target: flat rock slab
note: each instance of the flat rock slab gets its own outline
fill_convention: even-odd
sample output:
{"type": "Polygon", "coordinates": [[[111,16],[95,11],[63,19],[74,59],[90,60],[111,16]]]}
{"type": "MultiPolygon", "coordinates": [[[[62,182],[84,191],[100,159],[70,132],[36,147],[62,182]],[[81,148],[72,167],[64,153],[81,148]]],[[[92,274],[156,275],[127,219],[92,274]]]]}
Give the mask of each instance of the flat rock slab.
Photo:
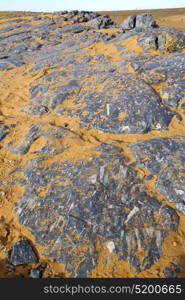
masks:
{"type": "Polygon", "coordinates": [[[60,31],[61,35],[63,33],[69,33],[67,32],[74,33],[78,33],[82,32],[88,28],[85,26],[80,25],[76,24],[70,24],[68,25],[62,26],[62,29],[60,31]]]}
{"type": "Polygon", "coordinates": [[[183,77],[185,73],[185,53],[175,53],[165,56],[161,56],[155,57],[142,65],[138,66],[133,65],[137,72],[143,72],[147,74],[151,71],[158,73],[165,74],[168,80],[169,79],[179,79],[183,77]]]}
{"type": "Polygon", "coordinates": [[[185,140],[184,136],[177,136],[170,138],[164,138],[154,139],[140,143],[135,144],[131,146],[132,152],[137,159],[137,163],[148,170],[154,176],[156,176],[156,181],[155,185],[162,195],[164,195],[167,200],[175,203],[177,209],[184,213],[185,213],[185,179],[184,175],[185,171],[184,164],[185,166],[185,156],[184,152],[185,146],[185,140]]]}
{"type": "Polygon", "coordinates": [[[22,171],[26,180],[23,184],[25,191],[23,197],[17,203],[17,212],[20,223],[29,228],[39,244],[43,245],[45,249],[42,254],[53,258],[66,265],[66,271],[70,272],[71,276],[86,277],[92,269],[96,266],[98,254],[96,247],[97,239],[101,240],[103,246],[129,262],[130,266],[138,272],[149,268],[162,256],[162,246],[164,239],[172,231],[176,231],[178,224],[178,217],[175,211],[168,206],[162,204],[155,198],[150,197],[134,169],[125,165],[125,158],[118,147],[103,144],[95,150],[100,152],[98,156],[93,156],[87,161],[80,161],[73,163],[69,161],[53,163],[45,167],[39,167],[40,162],[37,158],[30,161],[22,171]],[[137,251],[143,249],[145,254],[143,257],[137,257],[137,251]],[[45,195],[39,196],[40,189],[45,189],[45,195]],[[160,218],[161,222],[155,222],[160,218]]]}
{"type": "MultiPolygon", "coordinates": [[[[2,99],[0,133],[0,147],[2,164],[5,168],[1,179],[2,187],[12,192],[19,186],[15,194],[15,214],[20,224],[26,227],[32,234],[36,249],[39,244],[42,250],[38,257],[53,258],[56,262],[64,264],[66,273],[73,277],[91,277],[91,271],[99,267],[100,258],[102,266],[109,269],[113,256],[129,264],[129,272],[138,276],[140,272],[147,271],[163,257],[164,241],[173,232],[178,235],[179,215],[167,201],[171,201],[181,213],[185,213],[184,151],[185,143],[182,131],[181,136],[173,136],[176,124],[183,126],[185,105],[183,101],[185,93],[185,53],[176,47],[168,48],[166,37],[170,35],[184,48],[185,34],[174,29],[155,28],[155,22],[149,14],[127,19],[122,26],[116,26],[108,16],[102,16],[97,13],[72,11],[55,13],[50,17],[44,15],[1,22],[0,27],[0,70],[2,78],[2,99]],[[149,179],[156,185],[146,184],[149,179]]],[[[37,256],[31,243],[25,239],[11,245],[10,262],[15,266],[37,261],[37,256]]],[[[179,271],[178,263],[171,264],[171,255],[160,271],[167,277],[175,277],[179,271]]],[[[37,279],[41,274],[39,268],[30,270],[27,275],[37,279]]],[[[9,197],[8,193],[1,191],[1,195],[9,197]]]]}
{"type": "Polygon", "coordinates": [[[93,87],[90,89],[79,93],[79,97],[73,102],[76,104],[81,105],[83,109],[73,110],[70,112],[74,115],[76,115],[80,118],[82,125],[90,125],[90,127],[109,133],[145,133],[153,129],[167,129],[168,126],[172,118],[175,114],[167,108],[161,106],[159,97],[151,87],[142,80],[136,78],[129,74],[121,74],[117,76],[114,72],[113,75],[107,74],[102,74],[101,79],[97,78],[93,83],[95,87],[93,92],[93,87]],[[102,92],[97,92],[96,87],[103,81],[105,87],[102,92]],[[84,109],[87,113],[83,116],[84,109]],[[122,113],[125,117],[121,117],[122,113]],[[116,90],[113,89],[117,86],[116,90]]]}
{"type": "Polygon", "coordinates": [[[59,54],[61,47],[56,46],[57,51],[50,54],[50,50],[48,50],[45,57],[40,57],[32,71],[34,71],[41,66],[48,67],[54,67],[58,64],[65,67],[65,72],[61,73],[57,72],[52,72],[50,81],[46,80],[46,75],[38,82],[38,87],[43,86],[42,96],[31,94],[32,100],[32,107],[37,106],[36,102],[41,101],[43,105],[48,106],[53,112],[63,116],[75,116],[79,118],[81,127],[88,127],[97,129],[107,133],[145,133],[153,129],[158,129],[162,130],[167,128],[174,115],[180,118],[177,113],[162,105],[160,97],[150,85],[143,80],[136,77],[130,73],[116,72],[116,68],[111,65],[103,56],[96,57],[97,61],[90,70],[91,60],[81,63],[77,62],[73,55],[68,57],[68,61],[59,54]],[[63,104],[67,99],[71,99],[71,107],[66,108],[63,104]],[[56,81],[61,82],[56,89],[56,81]],[[62,75],[60,79],[57,76],[62,75]]]}

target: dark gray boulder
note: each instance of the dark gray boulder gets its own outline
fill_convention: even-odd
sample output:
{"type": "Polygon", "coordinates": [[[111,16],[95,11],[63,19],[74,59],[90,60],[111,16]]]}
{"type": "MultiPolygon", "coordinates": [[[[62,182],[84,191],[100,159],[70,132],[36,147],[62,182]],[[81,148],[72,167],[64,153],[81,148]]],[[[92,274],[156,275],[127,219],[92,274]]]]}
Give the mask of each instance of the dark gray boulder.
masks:
{"type": "Polygon", "coordinates": [[[32,278],[36,279],[34,278],[40,278],[41,276],[41,271],[36,269],[32,269],[30,272],[30,273],[29,277],[32,278]]]}
{"type": "Polygon", "coordinates": [[[95,29],[101,29],[108,28],[114,25],[114,22],[109,18],[111,17],[105,16],[100,16],[96,18],[95,18],[89,22],[89,26],[95,29]]]}
{"type": "Polygon", "coordinates": [[[94,155],[87,161],[80,161],[74,162],[57,160],[57,163],[52,163],[45,167],[39,166],[40,158],[32,159],[22,170],[26,179],[24,196],[17,203],[17,212],[20,223],[29,228],[39,244],[45,246],[42,255],[52,257],[61,263],[66,264],[66,271],[70,272],[71,277],[87,277],[90,271],[96,266],[98,254],[95,246],[97,239],[103,241],[109,251],[124,259],[138,272],[149,268],[162,256],[162,245],[165,238],[170,232],[176,230],[178,225],[178,217],[174,210],[168,206],[162,204],[154,197],[149,196],[146,189],[134,168],[125,164],[126,159],[121,152],[120,148],[105,144],[101,144],[93,150],[99,151],[99,156],[94,155]],[[50,184],[44,196],[39,195],[36,190],[50,184]],[[136,252],[143,249],[145,256],[139,261],[136,252]],[[157,215],[161,220],[161,225],[157,221],[157,215]]]}
{"type": "MultiPolygon", "coordinates": [[[[177,231],[180,218],[174,209],[163,201],[172,201],[178,210],[185,214],[184,167],[184,152],[185,144],[184,137],[171,136],[171,121],[176,119],[182,125],[183,111],[175,109],[180,105],[185,111],[185,105],[182,100],[185,92],[185,53],[180,52],[181,48],[175,47],[174,41],[184,47],[184,33],[174,29],[156,28],[150,16],[142,16],[136,25],[136,17],[132,16],[123,22],[127,32],[114,24],[110,18],[97,13],[83,11],[49,17],[43,16],[32,25],[32,17],[26,26],[23,20],[0,32],[0,69],[3,77],[6,70],[16,68],[15,72],[29,77],[22,95],[20,88],[12,87],[24,100],[25,88],[29,93],[29,101],[20,101],[26,106],[20,108],[20,115],[9,118],[0,126],[1,151],[11,158],[13,152],[17,158],[7,176],[0,179],[3,187],[20,186],[23,192],[16,201],[14,211],[21,225],[30,230],[36,242],[42,246],[40,256],[51,258],[65,265],[65,271],[72,277],[87,277],[97,265],[100,253],[104,246],[107,250],[102,262],[105,267],[111,262],[111,253],[115,254],[118,260],[124,259],[129,265],[133,275],[148,269],[156,263],[163,255],[163,243],[171,232],[177,231]],[[132,36],[146,52],[128,48],[122,43],[132,36]],[[155,186],[147,185],[146,180],[155,179],[155,186]],[[151,54],[150,49],[160,49],[160,53],[151,54]],[[103,245],[101,250],[96,247],[97,241],[103,245]],[[115,30],[97,30],[111,27],[115,30]],[[25,130],[18,134],[23,125],[25,130]],[[66,25],[65,20],[69,20],[71,24],[66,25]],[[81,151],[86,158],[81,159],[81,151]],[[160,139],[161,135],[170,137],[160,139]],[[90,22],[83,26],[81,22],[90,22]],[[158,200],[158,192],[162,196],[158,200]]],[[[37,256],[31,244],[27,241],[20,241],[14,245],[10,256],[12,266],[37,261],[37,256]]],[[[168,264],[162,267],[165,277],[175,277],[178,271],[168,264]]],[[[29,273],[30,278],[41,277],[40,266],[29,273]]],[[[11,100],[7,109],[13,109],[13,100],[11,100]]],[[[6,74],[12,77],[12,70],[6,74]]],[[[7,26],[17,23],[10,21],[7,26]]],[[[2,93],[3,100],[7,93],[2,93]]],[[[23,83],[17,81],[18,87],[23,83]]],[[[4,111],[2,106],[2,121],[4,111]]]]}
{"type": "Polygon", "coordinates": [[[165,267],[163,270],[163,272],[166,278],[179,278],[179,273],[181,273],[181,271],[182,271],[180,266],[176,264],[172,263],[171,263],[170,267],[165,267]]]}
{"type": "Polygon", "coordinates": [[[149,28],[153,27],[152,28],[156,27],[156,22],[152,16],[152,15],[148,13],[143,13],[145,14],[138,15],[136,18],[136,22],[135,27],[140,28],[149,28]]]}
{"type": "Polygon", "coordinates": [[[138,16],[133,15],[129,16],[122,22],[120,26],[125,30],[132,30],[134,29],[139,32],[139,31],[143,29],[153,28],[157,27],[156,21],[153,19],[152,15],[148,13],[143,13],[145,14],[137,15],[138,16]]]}
{"type": "Polygon", "coordinates": [[[158,38],[156,34],[152,32],[146,32],[139,34],[138,38],[138,42],[142,47],[145,51],[152,50],[157,50],[158,48],[158,38]]]}
{"type": "Polygon", "coordinates": [[[21,240],[23,241],[18,242],[13,245],[13,247],[10,258],[10,262],[14,265],[20,265],[29,263],[33,262],[37,262],[37,260],[38,260],[34,250],[30,243],[26,240],[21,240]]]}
{"type": "Polygon", "coordinates": [[[136,16],[132,15],[130,16],[129,16],[122,22],[120,26],[125,30],[130,30],[135,28],[136,20],[136,16]]]}
{"type": "Polygon", "coordinates": [[[168,85],[169,86],[165,88],[161,88],[160,93],[163,103],[164,103],[174,108],[177,108],[180,101],[181,100],[184,98],[185,90],[185,80],[181,79],[183,80],[169,80],[167,81],[168,85]]]}
{"type": "Polygon", "coordinates": [[[64,25],[60,31],[60,33],[78,33],[82,32],[86,29],[87,29],[86,27],[81,25],[75,24],[70,24],[68,25],[64,25]]]}
{"type": "Polygon", "coordinates": [[[68,11],[66,10],[62,10],[64,11],[59,11],[53,13],[56,15],[63,15],[68,14],[68,11]]]}
{"type": "Polygon", "coordinates": [[[179,50],[185,47],[185,32],[172,28],[165,28],[158,32],[158,49],[162,52],[166,52],[171,53],[179,50]]]}
{"type": "Polygon", "coordinates": [[[185,144],[185,139],[182,135],[170,138],[163,138],[155,139],[131,145],[131,149],[133,154],[136,158],[139,165],[147,169],[152,175],[157,177],[156,187],[165,198],[169,201],[175,203],[176,207],[180,211],[185,214],[185,179],[184,172],[185,156],[184,152],[185,144]],[[144,160],[142,159],[144,156],[144,160]]]}

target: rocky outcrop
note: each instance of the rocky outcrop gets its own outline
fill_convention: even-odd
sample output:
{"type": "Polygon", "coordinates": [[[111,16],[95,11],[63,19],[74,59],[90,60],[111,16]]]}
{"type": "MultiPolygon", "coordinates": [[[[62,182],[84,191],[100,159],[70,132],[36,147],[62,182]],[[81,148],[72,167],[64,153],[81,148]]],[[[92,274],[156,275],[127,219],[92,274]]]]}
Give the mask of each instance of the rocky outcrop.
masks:
{"type": "Polygon", "coordinates": [[[14,266],[28,263],[37,261],[37,258],[29,242],[25,240],[21,240],[23,241],[18,242],[13,245],[13,248],[11,254],[10,261],[14,266]]]}
{"type": "Polygon", "coordinates": [[[153,19],[152,15],[148,13],[146,13],[136,16],[133,15],[129,16],[122,22],[121,27],[126,30],[130,30],[136,28],[142,29],[153,28],[157,27],[156,21],[153,19]]]}
{"type": "MultiPolygon", "coordinates": [[[[136,17],[131,16],[118,27],[109,17],[91,12],[63,11],[48,15],[32,16],[25,18],[6,20],[0,24],[0,69],[2,98],[0,126],[0,158],[2,163],[0,196],[5,209],[10,209],[9,201],[13,202],[9,220],[2,219],[4,233],[0,239],[4,250],[4,244],[11,252],[8,262],[15,268],[20,265],[32,264],[27,271],[27,277],[36,278],[43,276],[45,267],[41,268],[42,262],[53,260],[63,266],[62,276],[71,277],[141,276],[154,269],[161,272],[159,277],[172,277],[181,276],[183,268],[179,260],[174,261],[175,256],[164,253],[167,241],[175,235],[178,242],[169,240],[171,244],[179,242],[179,256],[183,254],[182,237],[184,233],[178,234],[182,222],[181,218],[185,211],[184,173],[185,119],[184,93],[185,59],[185,33],[174,29],[157,27],[151,15],[145,14],[136,17]],[[129,268],[120,271],[118,266],[123,265],[129,268]],[[16,234],[9,239],[7,234],[13,234],[16,227],[16,234]]],[[[11,271],[7,271],[7,276],[11,276],[11,271]]]]}
{"type": "MultiPolygon", "coordinates": [[[[115,24],[111,19],[110,17],[106,15],[102,15],[98,13],[86,11],[81,11],[75,10],[70,12],[66,11],[56,12],[55,15],[64,16],[63,19],[64,21],[68,21],[70,20],[75,23],[82,23],[89,22],[89,24],[92,28],[97,29],[109,28],[110,27],[114,25],[115,27],[115,24]]],[[[61,17],[58,19],[61,20],[61,17]]]]}

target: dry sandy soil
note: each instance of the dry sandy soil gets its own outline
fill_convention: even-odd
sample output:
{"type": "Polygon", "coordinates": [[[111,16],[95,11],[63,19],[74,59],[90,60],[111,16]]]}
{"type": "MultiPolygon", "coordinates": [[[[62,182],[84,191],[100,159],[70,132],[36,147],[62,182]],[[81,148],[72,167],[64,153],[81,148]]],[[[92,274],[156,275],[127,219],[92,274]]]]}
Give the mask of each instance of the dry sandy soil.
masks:
{"type": "Polygon", "coordinates": [[[178,9],[154,10],[145,10],[125,11],[114,11],[110,12],[106,11],[102,12],[110,16],[116,23],[120,24],[127,16],[132,15],[137,15],[146,12],[150,12],[160,26],[163,27],[174,27],[180,30],[185,30],[185,8],[178,8],[178,9]]]}
{"type": "MultiPolygon", "coordinates": [[[[160,26],[170,27],[174,27],[180,30],[185,30],[185,8],[177,8],[175,9],[165,9],[159,10],[161,9],[151,10],[136,10],[130,11],[132,10],[124,11],[101,11],[100,13],[109,15],[112,19],[114,21],[119,24],[128,16],[131,15],[137,15],[146,12],[150,12],[160,26]]],[[[0,19],[4,19],[6,17],[11,18],[26,15],[24,16],[31,15],[36,15],[40,13],[35,12],[29,13],[31,12],[2,12],[4,11],[0,12],[0,19]]],[[[46,15],[48,15],[47,12],[46,15]]]]}

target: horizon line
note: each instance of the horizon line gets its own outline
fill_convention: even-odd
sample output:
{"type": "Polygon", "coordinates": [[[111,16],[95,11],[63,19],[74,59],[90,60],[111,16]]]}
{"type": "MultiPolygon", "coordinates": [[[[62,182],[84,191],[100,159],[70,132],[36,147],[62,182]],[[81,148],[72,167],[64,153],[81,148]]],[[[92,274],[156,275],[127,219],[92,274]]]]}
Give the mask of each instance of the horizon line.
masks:
{"type": "MultiPolygon", "coordinates": [[[[137,11],[150,10],[166,10],[181,9],[185,9],[185,7],[176,7],[172,8],[166,7],[168,8],[140,8],[120,10],[118,10],[114,9],[116,10],[83,10],[85,11],[90,12],[88,11],[98,12],[112,12],[121,11],[119,12],[124,11],[132,11],[139,10],[137,11]]],[[[25,10],[0,10],[0,12],[25,12],[42,13],[40,12],[45,13],[50,13],[59,12],[63,10],[61,9],[62,10],[46,11],[41,11],[25,10]]],[[[79,12],[82,11],[84,11],[82,10],[84,9],[80,10],[77,9],[69,10],[66,9],[66,11],[71,12],[69,11],[78,10],[79,12]]]]}

